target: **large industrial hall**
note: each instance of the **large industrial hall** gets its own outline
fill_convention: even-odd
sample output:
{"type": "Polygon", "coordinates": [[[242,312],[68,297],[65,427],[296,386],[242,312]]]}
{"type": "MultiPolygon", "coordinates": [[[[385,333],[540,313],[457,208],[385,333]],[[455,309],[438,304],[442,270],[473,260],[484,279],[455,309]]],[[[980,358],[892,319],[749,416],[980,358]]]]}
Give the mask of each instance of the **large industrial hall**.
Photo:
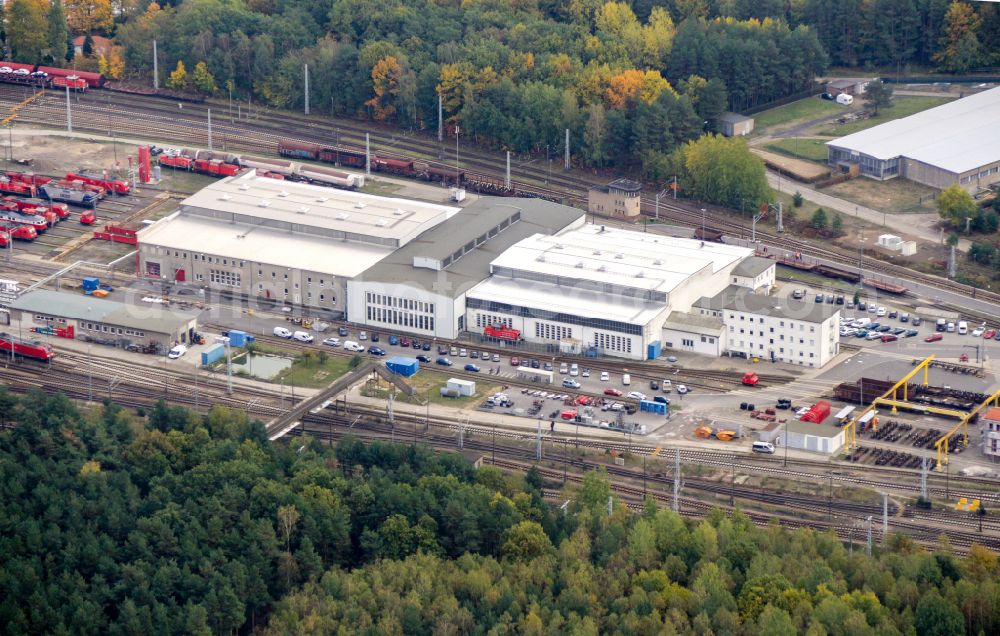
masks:
{"type": "Polygon", "coordinates": [[[848,168],[855,163],[861,175],[881,180],[900,177],[941,189],[956,183],[974,193],[1000,181],[1000,88],[993,88],[949,103],[827,142],[829,165],[848,168]]]}

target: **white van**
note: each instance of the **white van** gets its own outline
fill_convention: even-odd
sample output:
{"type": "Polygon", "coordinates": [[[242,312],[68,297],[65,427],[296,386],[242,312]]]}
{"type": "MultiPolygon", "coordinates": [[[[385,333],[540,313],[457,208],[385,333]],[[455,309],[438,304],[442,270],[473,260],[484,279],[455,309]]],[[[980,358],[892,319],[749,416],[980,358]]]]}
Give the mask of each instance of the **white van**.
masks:
{"type": "Polygon", "coordinates": [[[860,318],[854,321],[850,325],[856,328],[860,328],[865,327],[871,324],[871,319],[867,317],[863,317],[865,318],[860,318]]]}
{"type": "Polygon", "coordinates": [[[290,339],[293,335],[291,331],[284,327],[274,327],[273,331],[273,335],[277,337],[285,338],[290,339]]]}
{"type": "Polygon", "coordinates": [[[313,342],[314,338],[310,333],[303,331],[295,331],[292,336],[295,340],[306,343],[313,342]]]}
{"type": "Polygon", "coordinates": [[[569,368],[567,363],[561,363],[560,366],[559,370],[560,374],[566,374],[569,372],[569,368]]]}
{"type": "Polygon", "coordinates": [[[176,359],[182,356],[186,353],[187,349],[186,345],[181,344],[174,347],[170,350],[168,354],[168,358],[172,359],[176,359]]]}
{"type": "Polygon", "coordinates": [[[345,350],[357,352],[363,352],[366,348],[355,341],[345,341],[343,347],[345,350]]]}
{"type": "Polygon", "coordinates": [[[578,376],[579,374],[579,368],[577,363],[573,363],[570,365],[569,374],[572,376],[578,376]]]}
{"type": "Polygon", "coordinates": [[[775,454],[775,448],[773,444],[767,442],[761,441],[755,441],[752,446],[752,451],[758,453],[775,454]]]}
{"type": "Polygon", "coordinates": [[[629,374],[623,374],[622,377],[622,384],[626,386],[629,386],[631,381],[630,376],[629,374]]]}
{"type": "Polygon", "coordinates": [[[958,324],[958,334],[964,335],[968,333],[968,323],[965,321],[960,321],[958,324]]]}

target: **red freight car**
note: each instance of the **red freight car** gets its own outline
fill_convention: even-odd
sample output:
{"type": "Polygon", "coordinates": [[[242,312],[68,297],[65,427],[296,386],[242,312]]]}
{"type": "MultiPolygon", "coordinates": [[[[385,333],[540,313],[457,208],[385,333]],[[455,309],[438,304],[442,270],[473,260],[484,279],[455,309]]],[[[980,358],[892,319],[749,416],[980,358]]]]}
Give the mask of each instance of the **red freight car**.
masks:
{"type": "Polygon", "coordinates": [[[216,176],[228,177],[235,176],[239,171],[239,167],[232,164],[229,164],[217,159],[211,160],[197,159],[192,166],[194,171],[216,176]]]}
{"type": "Polygon", "coordinates": [[[405,176],[412,176],[415,174],[414,163],[413,161],[390,159],[379,157],[375,157],[372,162],[372,168],[378,171],[405,176]]]}
{"type": "Polygon", "coordinates": [[[521,340],[521,335],[519,330],[504,327],[492,326],[487,326],[484,330],[484,335],[488,337],[495,338],[511,342],[517,342],[521,340]]]}
{"type": "Polygon", "coordinates": [[[57,78],[66,78],[73,77],[85,81],[90,88],[102,88],[106,79],[99,73],[89,72],[71,69],[65,69],[53,67],[39,66],[38,70],[48,73],[49,77],[54,83],[57,78]]]}
{"type": "Polygon", "coordinates": [[[366,158],[365,153],[335,148],[323,148],[319,154],[319,159],[322,161],[343,166],[366,167],[366,158]]]}
{"type": "Polygon", "coordinates": [[[13,353],[17,356],[27,357],[47,362],[51,361],[54,355],[52,348],[36,340],[30,340],[19,338],[10,334],[0,333],[0,354],[6,352],[9,356],[13,348],[13,353]]]}
{"type": "Polygon", "coordinates": [[[79,181],[89,185],[100,187],[104,189],[121,195],[129,193],[130,187],[127,181],[117,179],[109,178],[105,175],[100,175],[85,173],[67,173],[65,178],[68,180],[79,181]]]}

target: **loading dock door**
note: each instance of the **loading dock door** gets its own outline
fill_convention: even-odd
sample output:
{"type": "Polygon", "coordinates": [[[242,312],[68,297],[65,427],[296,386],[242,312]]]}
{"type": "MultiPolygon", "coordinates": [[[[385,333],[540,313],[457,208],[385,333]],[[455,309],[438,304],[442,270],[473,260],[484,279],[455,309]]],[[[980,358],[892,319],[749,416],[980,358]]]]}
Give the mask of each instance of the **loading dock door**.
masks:
{"type": "Polygon", "coordinates": [[[180,282],[185,282],[186,278],[184,269],[175,269],[175,281],[180,282]]]}

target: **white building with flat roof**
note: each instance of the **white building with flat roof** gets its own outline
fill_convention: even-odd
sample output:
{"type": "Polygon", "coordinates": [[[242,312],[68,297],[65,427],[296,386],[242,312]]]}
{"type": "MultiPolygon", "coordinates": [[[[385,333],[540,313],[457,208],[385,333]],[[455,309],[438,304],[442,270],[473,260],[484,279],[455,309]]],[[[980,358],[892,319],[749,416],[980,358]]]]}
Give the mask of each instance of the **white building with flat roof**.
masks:
{"type": "Polygon", "coordinates": [[[857,164],[862,175],[882,180],[899,176],[940,189],[956,183],[971,191],[987,188],[991,184],[1000,181],[1000,88],[994,88],[827,142],[829,165],[857,164]]]}
{"type": "Polygon", "coordinates": [[[249,172],[211,184],[182,202],[177,212],[138,232],[138,272],[141,276],[322,309],[343,315],[347,308],[347,282],[419,236],[459,213],[460,208],[418,201],[384,197],[314,185],[272,179],[249,172]]]}
{"type": "Polygon", "coordinates": [[[659,356],[663,326],[671,312],[685,312],[709,290],[720,291],[728,285],[734,269],[754,252],[748,248],[587,224],[557,235],[533,235],[515,244],[490,263],[490,277],[466,293],[466,321],[471,332],[499,324],[520,331],[525,341],[557,345],[562,341],[579,341],[584,348],[627,358],[641,359],[659,356]]]}

